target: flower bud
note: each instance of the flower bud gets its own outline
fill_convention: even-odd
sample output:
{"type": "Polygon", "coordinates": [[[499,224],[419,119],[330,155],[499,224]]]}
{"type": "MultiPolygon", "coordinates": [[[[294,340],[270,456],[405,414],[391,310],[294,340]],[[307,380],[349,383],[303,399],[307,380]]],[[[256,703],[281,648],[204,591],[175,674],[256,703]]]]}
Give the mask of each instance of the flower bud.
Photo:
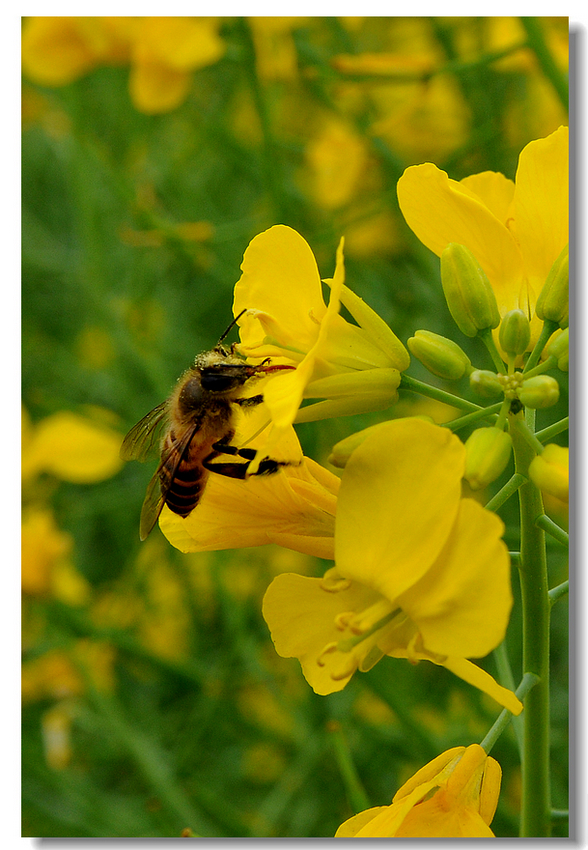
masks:
{"type": "Polygon", "coordinates": [[[569,323],[569,245],[566,245],[552,266],[536,304],[535,310],[538,317],[543,320],[550,320],[556,322],[563,328],[567,328],[569,323]]]}
{"type": "Polygon", "coordinates": [[[411,353],[433,374],[448,380],[459,380],[471,367],[471,362],[463,350],[453,341],[437,334],[426,330],[418,330],[412,338],[408,339],[407,345],[411,353]]]}
{"type": "Polygon", "coordinates": [[[548,444],[542,453],[534,458],[529,467],[529,474],[534,484],[543,491],[567,503],[569,499],[569,449],[554,444],[548,444]]]}
{"type": "Polygon", "coordinates": [[[464,476],[473,490],[483,489],[498,477],[504,470],[510,458],[512,446],[510,434],[493,427],[484,427],[474,431],[465,443],[466,453],[465,469],[464,476]]]}
{"type": "Polygon", "coordinates": [[[499,337],[499,343],[505,353],[513,355],[518,355],[525,352],[530,341],[530,325],[529,320],[525,313],[519,309],[514,309],[505,314],[500,324],[499,337]]]}
{"type": "Polygon", "coordinates": [[[524,381],[518,392],[519,400],[526,406],[535,409],[545,408],[550,407],[557,403],[559,396],[559,384],[553,377],[545,375],[536,375],[524,381]]]}
{"type": "Polygon", "coordinates": [[[558,368],[562,371],[568,371],[569,367],[569,328],[565,329],[557,333],[549,344],[546,349],[547,356],[553,356],[557,358],[557,362],[558,368]]]}
{"type": "Polygon", "coordinates": [[[497,327],[501,321],[495,296],[488,278],[470,250],[461,244],[450,243],[441,254],[441,277],[444,294],[451,314],[461,331],[468,337],[474,337],[481,331],[497,327]]]}
{"type": "Polygon", "coordinates": [[[487,370],[473,370],[470,374],[469,378],[470,386],[476,393],[485,398],[489,398],[496,397],[502,394],[505,389],[494,372],[487,370]]]}

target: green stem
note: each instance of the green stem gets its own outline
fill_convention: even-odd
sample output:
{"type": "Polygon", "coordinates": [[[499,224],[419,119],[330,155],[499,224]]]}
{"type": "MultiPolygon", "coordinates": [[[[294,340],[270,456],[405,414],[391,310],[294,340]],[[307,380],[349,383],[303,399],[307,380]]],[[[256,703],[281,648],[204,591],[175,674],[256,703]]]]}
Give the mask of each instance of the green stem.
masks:
{"type": "Polygon", "coordinates": [[[401,377],[399,388],[409,390],[458,408],[471,411],[486,411],[486,409],[476,404],[433,386],[420,381],[403,373],[401,377]]]}
{"type": "Polygon", "coordinates": [[[541,515],[536,521],[536,526],[549,534],[553,538],[564,546],[569,547],[569,535],[565,531],[546,515],[541,515]]]}
{"type": "Polygon", "coordinates": [[[496,418],[495,414],[501,409],[502,403],[500,402],[495,404],[463,416],[442,424],[442,427],[447,427],[453,432],[461,429],[484,418],[489,418],[494,422],[496,418]]]}
{"type": "MultiPolygon", "coordinates": [[[[490,752],[495,743],[506,728],[511,720],[516,720],[508,709],[503,710],[481,743],[482,748],[488,753],[490,752]]],[[[526,672],[515,694],[522,701],[540,680],[535,674],[526,672]]]]}
{"type": "Polygon", "coordinates": [[[523,370],[523,374],[525,375],[536,367],[545,346],[551,336],[559,326],[556,322],[549,320],[545,320],[543,326],[542,330],[536,344],[527,361],[523,370]]]}
{"type": "Polygon", "coordinates": [[[496,512],[526,481],[525,477],[515,472],[506,484],[486,503],[485,508],[496,512]]]}
{"type": "MultiPolygon", "coordinates": [[[[524,741],[522,767],[522,805],[520,831],[520,837],[549,837],[551,825],[549,754],[549,606],[545,536],[543,530],[536,527],[536,520],[544,513],[541,494],[530,479],[519,488],[521,546],[519,572],[521,587],[523,643],[523,671],[539,676],[539,681],[525,698],[524,713],[524,741]]],[[[522,429],[521,415],[511,419],[511,431],[515,456],[515,470],[528,479],[528,466],[536,455],[522,429]]]]}
{"type": "Polygon", "coordinates": [[[517,421],[517,426],[521,435],[525,440],[528,446],[533,452],[535,455],[540,454],[545,450],[542,444],[537,438],[536,433],[530,428],[526,422],[521,421],[517,421]]]}
{"type": "Polygon", "coordinates": [[[563,596],[569,592],[569,580],[567,580],[562,583],[551,589],[548,594],[550,603],[551,606],[563,596]]]}
{"type": "Polygon", "coordinates": [[[497,349],[490,329],[488,329],[479,332],[479,336],[484,343],[491,357],[497,372],[502,373],[505,367],[504,363],[497,349]]]}
{"type": "Polygon", "coordinates": [[[521,17],[522,24],[527,34],[529,45],[536,55],[543,72],[554,88],[565,110],[569,109],[569,98],[568,83],[565,75],[556,64],[546,42],[541,25],[536,17],[521,17]]]}
{"type": "Polygon", "coordinates": [[[545,443],[553,437],[561,433],[569,428],[569,417],[566,417],[540,431],[536,432],[535,437],[541,441],[541,443],[545,443]]]}
{"type": "Polygon", "coordinates": [[[349,746],[340,723],[333,719],[327,725],[327,730],[330,732],[337,762],[351,807],[354,812],[360,812],[370,807],[370,801],[362,785],[354,763],[352,759],[349,746]]]}
{"type": "MultiPolygon", "coordinates": [[[[494,659],[498,670],[498,679],[501,685],[514,692],[515,684],[505,640],[493,652],[494,659]]],[[[519,715],[518,717],[512,716],[512,722],[519,752],[519,757],[522,759],[524,734],[523,725],[523,718],[519,715]]],[[[502,716],[506,718],[510,713],[506,708],[498,718],[499,721],[502,716]]],[[[523,694],[517,692],[518,699],[522,699],[527,691],[525,690],[523,694]]],[[[496,722],[486,737],[493,741],[490,734],[496,725],[496,722]]],[[[535,683],[535,676],[531,682],[535,683]]],[[[502,731],[502,727],[500,727],[500,732],[502,731]]]]}
{"type": "Polygon", "coordinates": [[[525,376],[526,378],[545,373],[546,372],[557,367],[557,359],[551,354],[547,359],[541,362],[533,368],[525,371],[525,376]]]}

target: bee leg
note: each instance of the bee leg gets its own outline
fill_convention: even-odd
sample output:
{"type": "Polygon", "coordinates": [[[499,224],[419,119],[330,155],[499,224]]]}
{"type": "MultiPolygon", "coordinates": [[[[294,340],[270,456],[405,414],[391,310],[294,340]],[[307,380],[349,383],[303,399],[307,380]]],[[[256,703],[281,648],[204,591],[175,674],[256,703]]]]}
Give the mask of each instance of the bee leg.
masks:
{"type": "Polygon", "coordinates": [[[239,479],[245,479],[247,475],[247,471],[250,463],[249,461],[243,463],[223,462],[214,463],[206,459],[201,464],[208,470],[224,476],[239,479]]]}
{"type": "MultiPolygon", "coordinates": [[[[231,462],[219,462],[215,463],[207,458],[201,464],[208,470],[229,477],[237,479],[245,479],[248,475],[248,469],[250,465],[250,460],[243,463],[231,462]]],[[[260,462],[259,466],[256,472],[249,474],[253,476],[273,474],[278,471],[280,467],[292,465],[291,463],[278,461],[268,458],[260,462]]],[[[237,450],[240,452],[245,450],[237,450]]]]}
{"type": "Polygon", "coordinates": [[[263,395],[259,394],[248,398],[243,398],[235,399],[234,403],[246,408],[251,407],[257,406],[263,402],[263,395]]]}
{"type": "MultiPolygon", "coordinates": [[[[257,453],[256,449],[248,448],[240,448],[226,443],[221,440],[212,445],[216,453],[220,453],[230,455],[236,455],[250,461],[254,459],[257,453]]],[[[213,456],[209,456],[204,460],[213,460],[213,456]]]]}

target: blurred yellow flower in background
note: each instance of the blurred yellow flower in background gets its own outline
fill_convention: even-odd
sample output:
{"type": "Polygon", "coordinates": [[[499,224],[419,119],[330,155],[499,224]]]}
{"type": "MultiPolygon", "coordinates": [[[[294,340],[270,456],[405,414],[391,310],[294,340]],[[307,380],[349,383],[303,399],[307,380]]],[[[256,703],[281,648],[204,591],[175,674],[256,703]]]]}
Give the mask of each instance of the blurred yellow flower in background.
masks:
{"type": "Polygon", "coordinates": [[[120,434],[108,426],[76,413],[68,411],[58,411],[31,427],[27,413],[23,412],[22,475],[24,485],[40,473],[48,473],[61,480],[79,484],[93,483],[107,479],[117,473],[122,465],[119,454],[122,438],[120,434]]]}
{"type": "Polygon", "coordinates": [[[445,752],[423,767],[397,791],[390,806],[375,807],[359,813],[342,824],[334,837],[399,837],[430,838],[495,837],[489,826],[494,816],[499,797],[502,771],[498,762],[487,754],[479,744],[473,744],[468,747],[455,747],[445,752]]]}
{"type": "Polygon", "coordinates": [[[102,65],[130,64],[129,90],[133,104],[139,111],[149,114],[168,112],[178,107],[188,96],[193,71],[219,61],[225,51],[225,45],[219,34],[220,19],[201,17],[30,17],[25,20],[22,39],[22,60],[24,74],[33,82],[48,86],[66,85],[102,65]]]}

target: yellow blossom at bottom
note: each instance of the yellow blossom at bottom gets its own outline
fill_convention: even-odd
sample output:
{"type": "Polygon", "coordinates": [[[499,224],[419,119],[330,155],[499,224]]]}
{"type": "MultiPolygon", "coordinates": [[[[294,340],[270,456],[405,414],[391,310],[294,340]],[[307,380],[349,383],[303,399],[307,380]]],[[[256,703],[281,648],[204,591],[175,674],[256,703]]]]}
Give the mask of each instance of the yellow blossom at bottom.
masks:
{"type": "Polygon", "coordinates": [[[476,743],[468,747],[455,747],[443,753],[420,770],[398,790],[390,806],[375,807],[364,811],[344,822],[337,831],[335,837],[442,837],[449,838],[472,837],[495,837],[489,826],[495,813],[499,795],[501,779],[501,766],[476,743]]]}

